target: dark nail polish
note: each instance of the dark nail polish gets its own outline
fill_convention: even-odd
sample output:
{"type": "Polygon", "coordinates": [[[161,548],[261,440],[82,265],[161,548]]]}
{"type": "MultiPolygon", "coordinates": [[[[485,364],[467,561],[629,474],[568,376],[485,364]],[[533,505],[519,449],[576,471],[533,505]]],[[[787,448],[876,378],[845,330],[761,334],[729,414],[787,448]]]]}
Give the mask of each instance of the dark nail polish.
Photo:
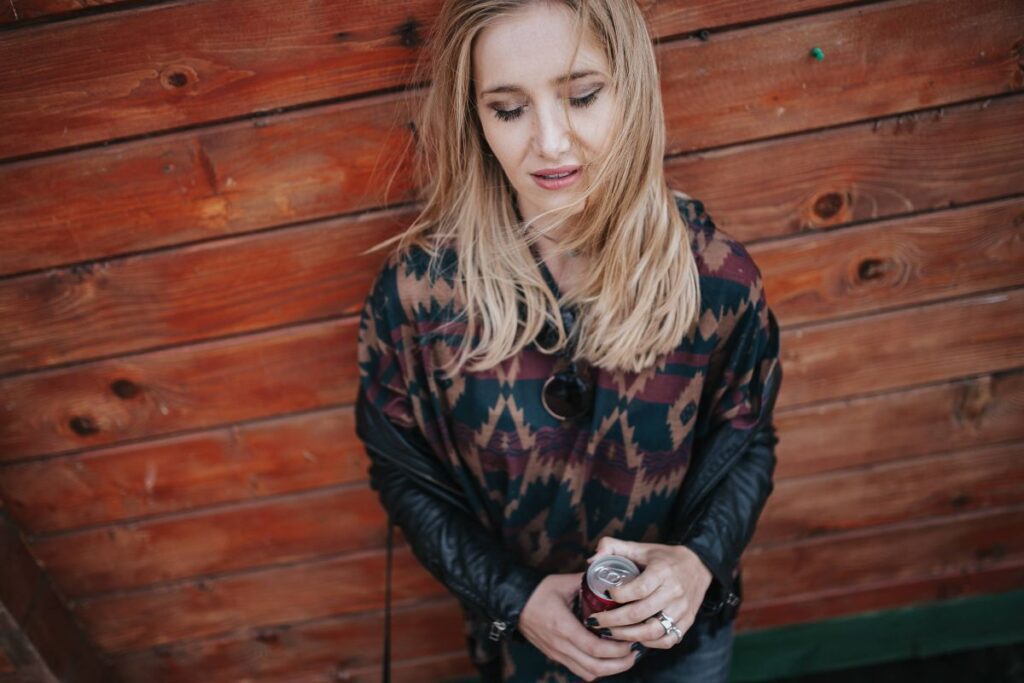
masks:
{"type": "Polygon", "coordinates": [[[644,646],[639,642],[635,642],[631,644],[631,650],[638,652],[643,650],[644,646]]]}
{"type": "Polygon", "coordinates": [[[587,618],[586,622],[587,626],[593,627],[597,627],[599,625],[597,620],[596,619],[596,618],[591,616],[587,618]]]}
{"type": "Polygon", "coordinates": [[[598,630],[598,634],[602,636],[609,637],[613,636],[611,630],[612,629],[604,627],[606,628],[601,628],[598,630]]]}

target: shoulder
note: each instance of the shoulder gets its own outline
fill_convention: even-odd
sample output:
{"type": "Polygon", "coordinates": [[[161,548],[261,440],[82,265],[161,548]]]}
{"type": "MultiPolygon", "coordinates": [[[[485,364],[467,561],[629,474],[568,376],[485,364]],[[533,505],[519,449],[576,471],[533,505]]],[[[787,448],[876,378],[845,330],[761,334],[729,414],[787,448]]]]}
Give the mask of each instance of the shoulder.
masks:
{"type": "Polygon", "coordinates": [[[682,192],[673,190],[677,206],[688,228],[691,246],[698,268],[701,284],[702,298],[719,308],[725,307],[733,309],[742,304],[759,298],[763,287],[761,271],[751,255],[742,243],[717,226],[701,201],[682,192]]]}
{"type": "Polygon", "coordinates": [[[430,316],[440,308],[448,308],[454,295],[454,280],[456,272],[455,250],[449,247],[439,248],[436,260],[423,246],[411,245],[401,250],[392,250],[377,271],[369,295],[375,306],[382,307],[392,316],[409,321],[418,321],[430,316]]]}

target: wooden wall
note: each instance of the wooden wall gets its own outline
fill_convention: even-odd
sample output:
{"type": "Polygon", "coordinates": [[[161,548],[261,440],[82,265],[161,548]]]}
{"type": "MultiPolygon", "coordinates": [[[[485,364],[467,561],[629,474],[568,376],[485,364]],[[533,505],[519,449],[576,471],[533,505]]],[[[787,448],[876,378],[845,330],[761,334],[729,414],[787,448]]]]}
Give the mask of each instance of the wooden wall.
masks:
{"type": "MultiPolygon", "coordinates": [[[[439,0],[331,3],[222,0],[152,2],[13,0],[0,10],[0,500],[95,647],[127,683],[372,681],[379,677],[384,518],[366,482],[366,458],[353,432],[356,316],[380,259],[360,257],[360,250],[407,225],[416,212],[402,154],[411,134],[401,107],[421,95],[403,90],[439,0]]],[[[1024,5],[1019,0],[751,1],[644,0],[662,67],[673,185],[703,200],[720,227],[747,242],[766,275],[769,300],[782,322],[786,381],[779,403],[779,482],[746,560],[745,630],[1024,587],[1024,5]]],[[[431,680],[469,672],[456,605],[403,548],[397,557],[396,679],[431,680]]]]}

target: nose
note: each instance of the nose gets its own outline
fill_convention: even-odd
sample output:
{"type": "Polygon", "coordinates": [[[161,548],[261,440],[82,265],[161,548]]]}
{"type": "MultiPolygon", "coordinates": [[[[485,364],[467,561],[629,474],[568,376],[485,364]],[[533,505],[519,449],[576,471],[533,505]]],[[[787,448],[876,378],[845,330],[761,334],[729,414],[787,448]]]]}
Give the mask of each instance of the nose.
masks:
{"type": "Polygon", "coordinates": [[[560,104],[550,104],[544,107],[538,107],[538,114],[534,122],[534,133],[533,137],[535,150],[538,156],[555,160],[564,159],[571,148],[570,131],[568,127],[567,113],[560,104]]]}

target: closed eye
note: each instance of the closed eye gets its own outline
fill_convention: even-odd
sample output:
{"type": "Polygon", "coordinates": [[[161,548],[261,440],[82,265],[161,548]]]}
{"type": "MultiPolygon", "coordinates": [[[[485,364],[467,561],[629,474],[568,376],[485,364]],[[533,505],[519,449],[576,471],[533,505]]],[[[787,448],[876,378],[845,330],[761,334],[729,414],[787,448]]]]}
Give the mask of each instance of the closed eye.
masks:
{"type": "MultiPolygon", "coordinates": [[[[587,95],[575,98],[571,97],[569,98],[571,106],[581,109],[589,106],[593,104],[602,88],[598,88],[587,95]]],[[[524,106],[521,106],[515,109],[507,110],[494,109],[494,114],[499,120],[506,121],[511,121],[519,118],[522,114],[524,106]]]]}

